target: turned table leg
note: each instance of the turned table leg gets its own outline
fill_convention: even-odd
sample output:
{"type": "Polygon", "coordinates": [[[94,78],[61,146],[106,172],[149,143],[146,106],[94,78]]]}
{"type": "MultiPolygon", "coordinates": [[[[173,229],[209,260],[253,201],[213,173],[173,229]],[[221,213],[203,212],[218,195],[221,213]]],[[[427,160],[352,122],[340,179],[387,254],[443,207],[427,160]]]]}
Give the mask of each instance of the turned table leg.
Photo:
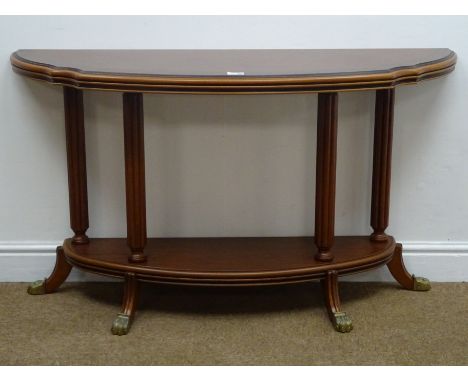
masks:
{"type": "MultiPolygon", "coordinates": [[[[85,139],[84,118],[83,95],[82,91],[71,87],[63,87],[65,122],[66,143],[68,178],[69,200],[70,226],[74,233],[72,240],[72,244],[78,245],[85,244],[89,242],[86,232],[89,227],[87,187],[86,158],[85,139]]],[[[56,256],[56,265],[50,277],[44,280],[40,280],[33,283],[28,289],[28,293],[33,294],[38,294],[49,293],[55,290],[64,282],[71,270],[72,266],[67,263],[62,247],[58,247],[56,256]]]]}
{"type": "Polygon", "coordinates": [[[316,255],[316,259],[322,261],[330,261],[334,258],[331,252],[331,248],[333,244],[334,238],[335,192],[336,164],[337,134],[338,93],[319,93],[318,98],[317,141],[316,180],[315,226],[315,241],[318,251],[316,255]]]}
{"type": "MultiPolygon", "coordinates": [[[[374,139],[371,215],[371,226],[373,229],[370,239],[377,242],[386,241],[388,237],[385,231],[388,226],[389,220],[390,192],[392,151],[392,143],[395,89],[383,89],[376,91],[374,139]]],[[[394,278],[406,289],[423,291],[431,289],[429,280],[409,274],[405,267],[402,255],[402,244],[397,244],[392,258],[387,265],[394,278]]]]}
{"type": "MultiPolygon", "coordinates": [[[[315,258],[320,261],[333,261],[331,250],[334,239],[335,197],[336,179],[337,133],[338,93],[319,93],[318,98],[317,139],[316,182],[315,227],[315,241],[318,251],[315,258]]],[[[341,309],[338,288],[338,272],[329,270],[324,280],[321,280],[326,306],[331,320],[336,330],[340,332],[349,332],[352,328],[352,323],[348,316],[341,309]]]]}
{"type": "Polygon", "coordinates": [[[147,238],[146,227],[145,175],[144,132],[143,107],[143,95],[140,93],[123,93],[124,134],[125,162],[126,198],[127,222],[127,236],[128,244],[131,250],[129,261],[136,263],[144,262],[148,259],[144,253],[147,238]]]}
{"type": "MultiPolygon", "coordinates": [[[[124,136],[126,196],[127,230],[127,241],[131,252],[128,261],[134,263],[140,263],[148,261],[143,249],[147,242],[146,222],[145,177],[143,96],[141,93],[123,93],[123,102],[124,136]]],[[[128,333],[136,310],[139,290],[138,281],[135,274],[127,273],[125,277],[124,292],[121,312],[114,321],[111,330],[113,334],[124,335],[128,333]]]]}

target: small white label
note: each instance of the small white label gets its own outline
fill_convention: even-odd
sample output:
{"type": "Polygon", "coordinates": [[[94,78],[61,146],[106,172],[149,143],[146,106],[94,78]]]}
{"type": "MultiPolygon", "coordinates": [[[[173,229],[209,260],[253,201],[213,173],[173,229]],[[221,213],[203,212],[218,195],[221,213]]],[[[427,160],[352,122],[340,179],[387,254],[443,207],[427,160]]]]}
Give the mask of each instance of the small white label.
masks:
{"type": "Polygon", "coordinates": [[[227,74],[229,76],[243,76],[246,74],[243,72],[232,72],[228,71],[227,74]]]}

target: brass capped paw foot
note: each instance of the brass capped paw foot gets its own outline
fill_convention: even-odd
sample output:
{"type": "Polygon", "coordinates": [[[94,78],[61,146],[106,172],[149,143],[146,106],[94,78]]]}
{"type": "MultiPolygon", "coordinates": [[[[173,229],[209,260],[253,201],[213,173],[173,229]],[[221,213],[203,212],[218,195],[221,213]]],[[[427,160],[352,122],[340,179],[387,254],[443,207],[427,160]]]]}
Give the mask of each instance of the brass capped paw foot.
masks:
{"type": "Polygon", "coordinates": [[[129,331],[131,323],[131,319],[130,316],[123,314],[118,314],[117,318],[114,321],[111,330],[112,334],[121,336],[122,335],[126,335],[129,331]]]}
{"type": "Polygon", "coordinates": [[[429,280],[427,278],[421,277],[415,277],[413,274],[413,290],[418,291],[427,291],[431,289],[431,285],[429,280]]]}
{"type": "Polygon", "coordinates": [[[353,329],[353,325],[351,320],[347,315],[345,312],[336,312],[338,313],[333,313],[333,324],[335,328],[338,332],[346,333],[351,331],[353,329]]]}
{"type": "Polygon", "coordinates": [[[46,279],[42,279],[44,280],[38,280],[30,284],[27,290],[27,293],[31,295],[38,295],[45,294],[46,292],[45,285],[46,279]]]}

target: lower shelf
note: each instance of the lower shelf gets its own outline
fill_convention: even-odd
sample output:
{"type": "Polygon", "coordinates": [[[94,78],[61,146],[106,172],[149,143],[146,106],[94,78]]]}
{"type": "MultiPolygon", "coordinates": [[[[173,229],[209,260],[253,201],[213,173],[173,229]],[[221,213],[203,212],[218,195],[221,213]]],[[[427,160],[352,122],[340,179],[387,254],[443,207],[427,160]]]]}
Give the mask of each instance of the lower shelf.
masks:
{"type": "Polygon", "coordinates": [[[72,244],[70,239],[65,240],[63,247],[68,262],[87,271],[111,276],[124,277],[126,273],[134,273],[139,280],[165,283],[211,285],[239,285],[272,284],[306,281],[325,277],[327,271],[335,270],[340,274],[354,273],[382,265],[390,260],[395,249],[395,240],[391,237],[385,242],[371,242],[368,236],[345,236],[336,238],[332,251],[335,260],[325,263],[313,259],[316,252],[313,237],[210,238],[149,238],[145,251],[149,260],[143,264],[133,264],[128,262],[129,249],[125,238],[91,239],[88,244],[72,244]]]}

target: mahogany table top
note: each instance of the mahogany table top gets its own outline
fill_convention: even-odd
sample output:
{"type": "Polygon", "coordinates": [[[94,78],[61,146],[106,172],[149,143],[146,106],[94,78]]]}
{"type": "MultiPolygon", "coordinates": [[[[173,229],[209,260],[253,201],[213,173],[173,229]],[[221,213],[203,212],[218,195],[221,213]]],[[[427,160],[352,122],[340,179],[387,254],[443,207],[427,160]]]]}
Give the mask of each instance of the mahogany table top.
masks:
{"type": "Polygon", "coordinates": [[[413,83],[424,79],[438,77],[448,73],[454,69],[457,55],[448,48],[428,49],[298,49],[256,50],[37,50],[19,50],[12,54],[11,61],[14,70],[24,75],[58,84],[73,86],[79,88],[121,91],[171,93],[291,93],[356,90],[394,87],[401,83],[413,83]]]}

